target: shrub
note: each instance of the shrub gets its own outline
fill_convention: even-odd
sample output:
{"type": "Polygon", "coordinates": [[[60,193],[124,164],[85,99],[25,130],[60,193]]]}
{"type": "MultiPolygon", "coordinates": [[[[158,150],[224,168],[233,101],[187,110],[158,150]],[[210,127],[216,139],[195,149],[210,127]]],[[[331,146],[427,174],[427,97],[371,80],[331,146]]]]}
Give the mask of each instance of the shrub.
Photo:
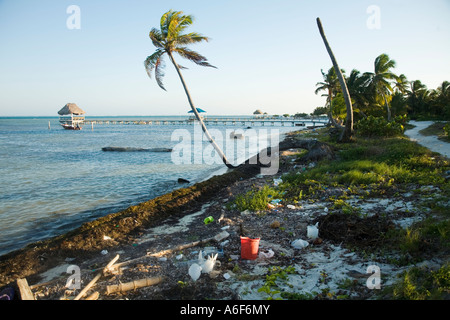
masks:
{"type": "Polygon", "coordinates": [[[404,132],[404,125],[406,120],[406,116],[399,116],[395,117],[393,121],[389,122],[385,118],[381,117],[368,116],[367,118],[359,120],[355,125],[355,129],[360,136],[369,137],[389,137],[399,135],[404,132]]]}

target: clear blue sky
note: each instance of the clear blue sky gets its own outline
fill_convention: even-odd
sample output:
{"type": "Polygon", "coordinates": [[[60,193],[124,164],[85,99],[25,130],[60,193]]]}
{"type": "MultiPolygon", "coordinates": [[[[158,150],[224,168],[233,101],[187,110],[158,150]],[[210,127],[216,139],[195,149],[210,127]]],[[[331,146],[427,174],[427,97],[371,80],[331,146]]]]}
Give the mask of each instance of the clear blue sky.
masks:
{"type": "Polygon", "coordinates": [[[322,80],[320,70],[331,68],[331,62],[319,34],[315,18],[320,17],[329,41],[341,67],[349,73],[354,67],[362,72],[373,71],[373,62],[379,54],[386,53],[397,62],[396,74],[404,73],[410,81],[419,79],[432,90],[450,77],[450,0],[339,0],[308,1],[298,0],[190,0],[133,0],[129,1],[71,0],[0,0],[0,116],[56,116],[58,110],[68,102],[76,103],[87,112],[87,116],[118,115],[185,115],[189,108],[180,82],[172,66],[167,62],[165,82],[167,92],[161,90],[153,79],[149,79],[143,66],[143,60],[155,50],[147,34],[152,27],[159,27],[160,16],[170,8],[194,15],[196,20],[190,30],[199,32],[211,38],[211,42],[194,46],[193,49],[206,56],[217,69],[199,67],[187,61],[178,61],[190,69],[183,71],[196,105],[211,114],[225,114],[230,115],[251,114],[258,108],[270,114],[312,112],[316,106],[324,106],[325,98],[314,94],[316,83],[322,80]],[[71,15],[65,11],[71,4],[80,7],[80,29],[69,29],[65,23],[71,15]],[[367,24],[375,12],[366,12],[371,5],[379,7],[380,21],[377,29],[369,28],[367,24]]]}

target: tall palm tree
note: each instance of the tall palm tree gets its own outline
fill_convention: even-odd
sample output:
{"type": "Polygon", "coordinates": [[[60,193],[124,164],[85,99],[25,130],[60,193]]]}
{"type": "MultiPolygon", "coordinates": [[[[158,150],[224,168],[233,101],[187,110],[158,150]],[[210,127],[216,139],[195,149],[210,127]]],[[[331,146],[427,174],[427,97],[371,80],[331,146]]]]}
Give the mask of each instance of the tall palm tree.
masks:
{"type": "Polygon", "coordinates": [[[391,86],[390,81],[396,79],[396,75],[390,69],[395,68],[396,64],[395,60],[391,60],[387,54],[381,54],[375,59],[374,66],[374,73],[366,73],[370,78],[370,84],[375,91],[375,95],[380,95],[384,102],[387,112],[387,117],[389,122],[391,119],[391,111],[388,103],[387,98],[393,91],[391,86]]]}
{"type": "Polygon", "coordinates": [[[352,98],[354,107],[355,107],[355,112],[359,112],[366,119],[366,115],[363,109],[365,109],[372,101],[371,96],[368,92],[367,84],[368,80],[367,78],[367,74],[361,74],[359,70],[353,69],[350,74],[346,79],[347,84],[349,92],[352,98]]]}
{"type": "Polygon", "coordinates": [[[353,127],[353,111],[351,99],[344,77],[326,37],[323,28],[322,23],[318,17],[316,20],[319,31],[327,51],[329,55],[338,78],[346,105],[346,109],[347,113],[345,127],[341,136],[339,140],[343,142],[347,141],[351,141],[354,132],[353,127]]]}
{"type": "Polygon", "coordinates": [[[316,83],[316,87],[315,94],[317,94],[321,91],[325,91],[328,92],[322,95],[327,97],[326,101],[326,105],[328,105],[327,109],[327,113],[329,120],[335,127],[341,127],[335,120],[332,114],[332,101],[334,96],[339,88],[339,83],[335,70],[334,72],[334,67],[331,67],[326,74],[323,70],[321,70],[323,81],[316,83]]]}
{"type": "Polygon", "coordinates": [[[152,28],[149,34],[149,36],[156,50],[153,54],[147,57],[144,63],[147,73],[151,78],[153,70],[157,84],[164,90],[165,90],[162,80],[164,76],[163,70],[165,66],[163,57],[168,56],[175,68],[181,81],[189,103],[192,110],[200,124],[207,138],[221,158],[225,165],[230,168],[235,168],[229,162],[223,152],[211,136],[207,129],[194,104],[180,69],[186,69],[175,62],[174,53],[198,65],[208,67],[216,68],[208,63],[207,59],[203,56],[196,52],[187,48],[187,45],[198,43],[205,41],[208,42],[209,38],[200,34],[195,32],[183,33],[193,22],[193,16],[189,15],[185,15],[182,11],[176,11],[170,10],[161,16],[160,25],[160,29],[152,28]]]}

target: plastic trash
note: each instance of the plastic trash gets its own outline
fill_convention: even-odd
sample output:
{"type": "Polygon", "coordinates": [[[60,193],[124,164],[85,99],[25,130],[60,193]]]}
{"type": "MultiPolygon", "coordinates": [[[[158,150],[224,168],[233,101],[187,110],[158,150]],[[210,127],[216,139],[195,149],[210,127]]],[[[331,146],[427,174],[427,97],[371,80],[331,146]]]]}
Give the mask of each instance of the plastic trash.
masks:
{"type": "Polygon", "coordinates": [[[293,205],[287,205],[287,208],[291,209],[295,209],[297,208],[293,205]]]}
{"type": "Polygon", "coordinates": [[[205,226],[206,225],[214,221],[214,218],[211,216],[210,216],[204,219],[205,226]]]}
{"type": "Polygon", "coordinates": [[[275,199],[270,202],[270,203],[274,205],[279,205],[282,200],[280,199],[275,199]]]}
{"type": "Polygon", "coordinates": [[[317,222],[314,226],[310,225],[311,226],[307,226],[307,237],[310,239],[315,240],[318,236],[318,232],[319,232],[318,228],[318,224],[317,222]]]}
{"type": "Polygon", "coordinates": [[[259,258],[264,259],[269,259],[273,257],[274,255],[274,251],[270,249],[269,248],[268,252],[266,252],[260,251],[259,254],[259,258]]]}
{"type": "Polygon", "coordinates": [[[209,273],[213,270],[214,266],[216,263],[216,261],[218,254],[217,254],[213,256],[212,255],[208,256],[207,260],[205,261],[201,267],[202,268],[201,272],[205,273],[209,273]]]}
{"type": "Polygon", "coordinates": [[[188,273],[193,281],[197,281],[201,274],[202,268],[201,266],[196,263],[193,263],[189,268],[189,269],[188,273]]]}
{"type": "Polygon", "coordinates": [[[279,184],[283,182],[282,179],[275,179],[273,180],[274,186],[278,186],[279,184]]]}
{"type": "Polygon", "coordinates": [[[302,249],[308,246],[310,244],[306,241],[301,239],[296,239],[298,240],[295,240],[291,243],[292,247],[296,248],[297,249],[302,249]]]}
{"type": "Polygon", "coordinates": [[[241,258],[244,259],[249,260],[253,260],[257,258],[258,256],[260,238],[250,239],[252,238],[245,237],[241,237],[241,258]]]}

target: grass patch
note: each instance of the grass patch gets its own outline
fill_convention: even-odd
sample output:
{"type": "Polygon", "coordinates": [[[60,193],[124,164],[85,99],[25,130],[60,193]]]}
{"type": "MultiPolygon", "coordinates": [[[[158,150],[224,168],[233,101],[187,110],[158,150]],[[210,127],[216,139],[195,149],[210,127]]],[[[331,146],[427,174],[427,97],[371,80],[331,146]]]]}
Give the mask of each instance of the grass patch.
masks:
{"type": "Polygon", "coordinates": [[[282,196],[281,193],[276,189],[266,185],[260,189],[253,189],[244,194],[238,195],[232,203],[240,211],[250,210],[255,212],[267,209],[268,204],[271,200],[283,197],[282,196]]]}
{"type": "Polygon", "coordinates": [[[450,263],[447,263],[437,270],[435,271],[430,271],[425,268],[414,267],[404,272],[401,276],[400,280],[391,289],[393,298],[401,300],[435,300],[448,299],[450,292],[450,263]]]}

